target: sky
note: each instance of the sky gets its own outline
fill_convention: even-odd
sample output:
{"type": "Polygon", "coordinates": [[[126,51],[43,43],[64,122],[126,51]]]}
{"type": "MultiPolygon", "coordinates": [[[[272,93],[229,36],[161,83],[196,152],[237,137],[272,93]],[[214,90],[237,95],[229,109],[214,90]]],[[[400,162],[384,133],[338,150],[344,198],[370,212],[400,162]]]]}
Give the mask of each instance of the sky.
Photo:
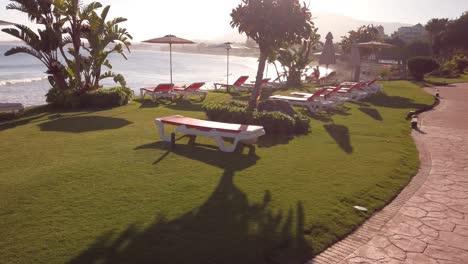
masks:
{"type": "MultiPolygon", "coordinates": [[[[129,19],[124,25],[133,36],[135,41],[140,41],[165,35],[170,33],[181,37],[200,40],[217,38],[232,31],[229,24],[231,10],[241,2],[241,0],[100,0],[103,5],[112,5],[110,16],[121,16],[129,19]]],[[[330,13],[342,14],[359,20],[385,22],[397,22],[413,24],[427,22],[430,18],[437,17],[455,18],[461,15],[463,11],[468,11],[468,0],[304,0],[310,4],[310,8],[313,14],[330,13]]],[[[5,6],[10,1],[6,0],[0,0],[0,19],[25,24],[29,23],[26,16],[16,11],[6,10],[5,6]]],[[[11,40],[5,33],[0,32],[0,40],[11,40]]],[[[83,0],[84,3],[90,3],[90,0],[83,0]]]]}

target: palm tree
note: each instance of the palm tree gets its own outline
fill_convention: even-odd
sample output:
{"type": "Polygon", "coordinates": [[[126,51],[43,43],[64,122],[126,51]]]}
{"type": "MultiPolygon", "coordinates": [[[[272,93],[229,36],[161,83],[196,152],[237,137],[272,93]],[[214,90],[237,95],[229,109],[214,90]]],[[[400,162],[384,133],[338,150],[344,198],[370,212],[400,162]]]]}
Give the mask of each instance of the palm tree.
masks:
{"type": "Polygon", "coordinates": [[[132,37],[125,28],[118,27],[120,23],[127,21],[127,19],[120,17],[115,18],[109,21],[106,21],[110,6],[106,6],[99,15],[95,12],[89,17],[89,30],[83,31],[82,35],[88,42],[88,46],[83,46],[84,49],[89,52],[90,55],[86,61],[87,62],[86,85],[89,89],[95,89],[99,88],[99,81],[106,78],[113,77],[115,82],[120,82],[122,86],[125,86],[124,81],[122,76],[109,71],[102,74],[102,67],[104,66],[109,69],[113,69],[108,59],[110,54],[115,53],[122,55],[126,60],[127,58],[124,52],[124,48],[129,52],[130,41],[132,37]]]}
{"type": "Polygon", "coordinates": [[[242,3],[235,8],[231,14],[232,19],[231,24],[232,27],[237,27],[240,33],[244,33],[258,44],[260,51],[260,55],[255,85],[247,107],[250,111],[256,109],[261,93],[261,83],[266,62],[269,56],[280,48],[289,45],[300,44],[303,39],[312,34],[313,28],[312,15],[307,6],[303,5],[297,0],[242,0],[242,3]]]}
{"type": "Polygon", "coordinates": [[[82,45],[81,37],[83,33],[88,27],[87,22],[90,18],[95,10],[103,6],[98,2],[93,2],[84,6],[80,0],[54,0],[54,12],[57,16],[63,28],[63,33],[68,35],[64,37],[63,44],[60,48],[61,53],[69,68],[73,72],[74,80],[73,78],[74,83],[73,87],[80,89],[83,85],[81,80],[82,68],[84,67],[83,57],[80,52],[82,45]],[[72,43],[72,47],[68,51],[73,57],[73,59],[69,59],[64,51],[65,46],[72,43]]]}
{"type": "Polygon", "coordinates": [[[30,54],[40,60],[48,69],[46,73],[50,75],[48,79],[51,85],[61,90],[69,88],[66,80],[69,76],[65,68],[58,58],[58,51],[62,43],[62,33],[56,17],[53,12],[52,1],[46,0],[11,0],[6,8],[10,10],[16,10],[27,14],[29,19],[37,24],[41,24],[45,29],[38,29],[36,33],[28,27],[23,25],[15,25],[16,28],[9,28],[1,30],[23,41],[28,46],[19,46],[12,48],[5,53],[6,56],[22,53],[30,54]]]}
{"type": "Polygon", "coordinates": [[[430,37],[432,48],[434,45],[434,40],[436,36],[437,36],[445,30],[448,24],[449,20],[445,18],[441,19],[437,18],[432,18],[434,19],[429,20],[427,24],[426,23],[425,28],[428,32],[430,37]]]}

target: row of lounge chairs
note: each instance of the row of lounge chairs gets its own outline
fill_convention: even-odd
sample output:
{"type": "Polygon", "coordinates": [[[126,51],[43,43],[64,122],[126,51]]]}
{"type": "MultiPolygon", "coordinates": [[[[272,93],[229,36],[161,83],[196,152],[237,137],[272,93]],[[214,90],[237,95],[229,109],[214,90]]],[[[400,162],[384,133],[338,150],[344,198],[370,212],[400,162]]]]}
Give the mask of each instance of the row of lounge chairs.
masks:
{"type": "MultiPolygon", "coordinates": [[[[265,132],[264,128],[260,126],[239,124],[234,124],[219,122],[208,121],[176,115],[156,119],[155,122],[162,140],[175,144],[176,133],[182,133],[189,136],[194,140],[196,136],[205,136],[214,138],[220,150],[226,152],[233,152],[237,147],[239,143],[250,145],[256,143],[259,137],[263,136],[265,132]],[[165,125],[177,126],[175,130],[170,136],[165,134],[165,125]],[[225,143],[224,138],[229,138],[233,140],[232,145],[228,146],[225,143]]],[[[294,92],[289,96],[271,96],[270,99],[275,100],[283,100],[292,105],[303,106],[307,107],[311,112],[315,112],[325,108],[329,108],[348,101],[356,101],[364,98],[379,91],[383,86],[376,84],[376,79],[368,82],[345,82],[335,87],[328,86],[320,88],[314,93],[308,93],[294,92]]]]}
{"type": "Polygon", "coordinates": [[[377,92],[383,87],[380,85],[376,84],[376,79],[368,82],[345,82],[335,87],[329,86],[318,88],[315,93],[308,93],[294,92],[289,95],[291,96],[284,96],[280,95],[270,96],[269,99],[274,100],[282,100],[287,102],[293,106],[302,106],[307,108],[312,113],[318,112],[324,109],[328,109],[344,103],[348,101],[357,101],[377,92]]]}
{"type": "MultiPolygon", "coordinates": [[[[226,88],[229,92],[231,88],[233,90],[232,91],[237,93],[243,91],[251,91],[254,87],[254,81],[250,84],[246,83],[249,78],[249,76],[240,76],[232,85],[230,84],[218,83],[214,83],[215,90],[221,89],[222,88],[226,88]]],[[[271,82],[271,78],[265,78],[261,80],[261,84],[263,88],[274,89],[278,89],[284,87],[283,83],[279,82],[278,79],[271,82]]]]}
{"type": "Polygon", "coordinates": [[[160,84],[155,87],[146,87],[140,89],[140,95],[142,99],[147,95],[151,96],[153,103],[159,98],[168,98],[174,101],[177,97],[181,97],[184,99],[188,99],[194,96],[199,96],[202,101],[206,98],[208,92],[200,89],[206,84],[203,82],[197,82],[193,83],[186,87],[177,87],[173,84],[160,84]]]}

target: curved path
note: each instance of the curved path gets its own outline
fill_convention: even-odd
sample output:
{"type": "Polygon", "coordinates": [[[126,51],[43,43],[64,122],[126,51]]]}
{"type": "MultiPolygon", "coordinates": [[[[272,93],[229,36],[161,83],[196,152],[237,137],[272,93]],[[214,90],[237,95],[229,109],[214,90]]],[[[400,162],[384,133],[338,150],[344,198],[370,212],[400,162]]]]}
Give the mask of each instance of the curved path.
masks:
{"type": "Polygon", "coordinates": [[[382,263],[461,264],[468,264],[468,84],[460,84],[443,87],[426,88],[427,92],[434,93],[438,88],[442,98],[441,104],[434,110],[421,115],[419,119],[421,131],[412,133],[420,151],[421,169],[410,183],[394,201],[370,219],[360,228],[343,240],[334,245],[310,262],[315,264],[330,263],[382,263]]]}

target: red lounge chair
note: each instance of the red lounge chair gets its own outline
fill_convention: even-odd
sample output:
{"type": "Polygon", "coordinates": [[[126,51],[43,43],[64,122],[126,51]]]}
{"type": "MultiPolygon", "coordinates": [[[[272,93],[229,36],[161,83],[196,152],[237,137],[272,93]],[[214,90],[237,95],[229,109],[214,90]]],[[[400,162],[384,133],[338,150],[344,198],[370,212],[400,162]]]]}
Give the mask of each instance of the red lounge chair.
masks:
{"type": "MultiPolygon", "coordinates": [[[[247,91],[251,91],[255,86],[255,81],[252,81],[251,84],[245,84],[238,86],[233,86],[233,88],[234,92],[247,91]]],[[[267,87],[271,79],[269,78],[262,79],[261,86],[266,87],[267,87]]]]}
{"type": "Polygon", "coordinates": [[[186,99],[190,96],[200,96],[201,100],[203,101],[206,97],[208,93],[207,91],[200,90],[200,88],[204,86],[206,82],[195,82],[197,83],[193,83],[185,88],[181,87],[174,87],[173,92],[179,95],[183,95],[181,96],[186,99]]]}
{"type": "Polygon", "coordinates": [[[244,85],[244,83],[248,80],[249,76],[240,76],[233,85],[218,83],[214,83],[215,90],[222,88],[224,88],[225,87],[229,92],[229,88],[233,87],[238,87],[244,85]]]}
{"type": "Polygon", "coordinates": [[[322,109],[322,107],[328,107],[333,106],[336,102],[328,100],[325,95],[333,95],[336,91],[329,92],[326,88],[320,90],[308,97],[286,96],[282,96],[278,95],[274,96],[270,96],[269,99],[278,100],[282,100],[287,102],[293,106],[302,106],[306,107],[309,111],[313,113],[317,111],[322,109]]]}
{"type": "Polygon", "coordinates": [[[246,125],[217,122],[203,120],[186,117],[178,115],[155,119],[155,123],[159,131],[159,135],[163,141],[172,142],[172,136],[165,136],[164,125],[173,125],[177,127],[174,133],[182,133],[195,136],[205,136],[214,138],[217,143],[220,150],[226,152],[233,152],[236,148],[239,142],[250,145],[256,143],[259,137],[266,135],[263,126],[246,125]],[[231,138],[235,140],[231,146],[226,146],[224,142],[223,138],[231,138]]]}
{"type": "Polygon", "coordinates": [[[159,84],[159,85],[153,88],[145,87],[147,88],[141,88],[140,90],[141,100],[142,98],[143,100],[146,95],[147,94],[151,95],[153,103],[154,101],[155,103],[158,97],[169,98],[172,100],[177,96],[177,94],[173,92],[174,86],[174,84],[159,84]]]}

